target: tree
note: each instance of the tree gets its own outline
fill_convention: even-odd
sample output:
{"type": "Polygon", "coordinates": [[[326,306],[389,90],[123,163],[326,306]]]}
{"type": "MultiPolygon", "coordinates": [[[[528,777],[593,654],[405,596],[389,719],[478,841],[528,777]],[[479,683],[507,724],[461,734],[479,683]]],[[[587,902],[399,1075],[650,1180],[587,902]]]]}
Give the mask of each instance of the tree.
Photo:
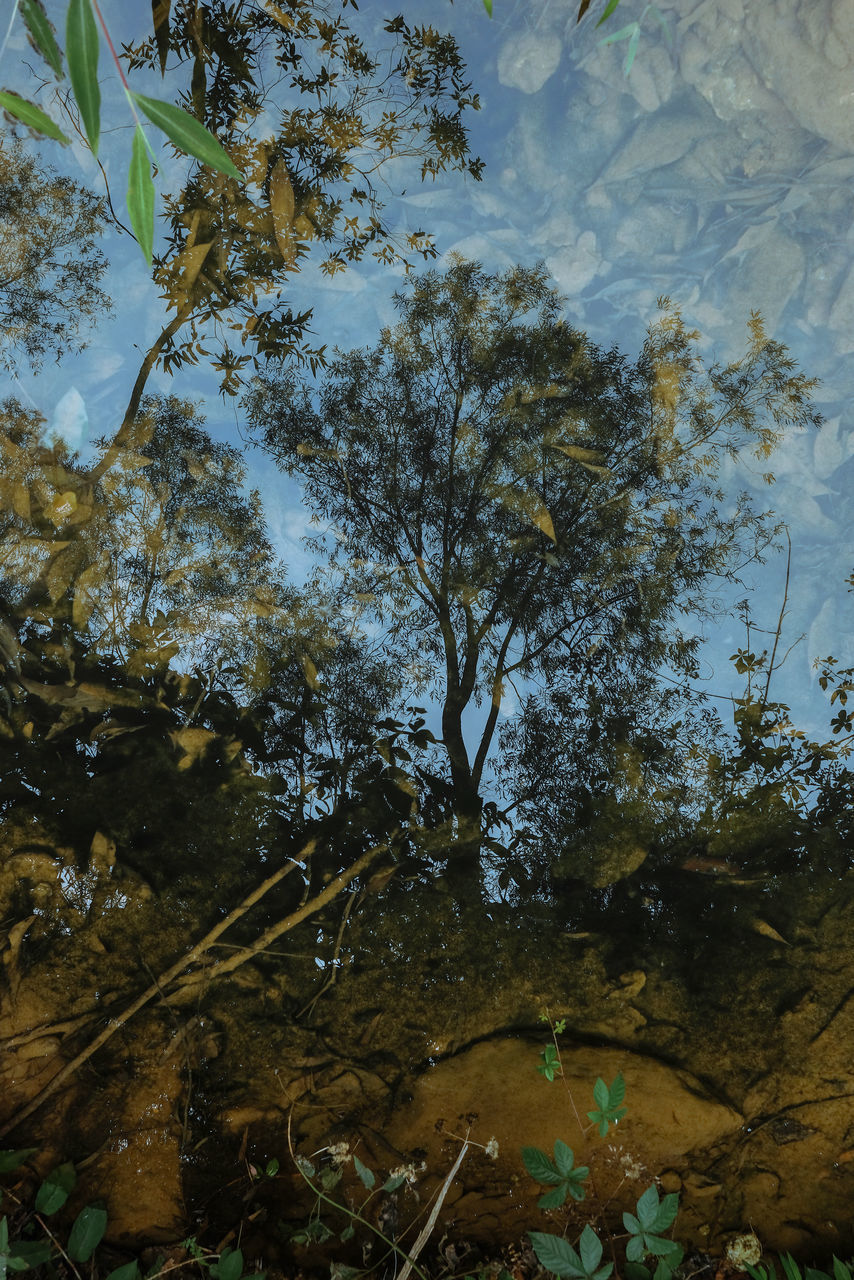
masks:
{"type": "Polygon", "coordinates": [[[407,255],[436,256],[431,237],[421,229],[398,238],[384,221],[378,183],[393,160],[413,158],[421,161],[421,180],[452,167],[480,177],[482,161],[469,158],[463,112],[478,106],[453,37],[428,26],[411,28],[401,16],[385,22],[384,31],[394,39],[386,49],[370,50],[332,2],[289,0],[282,6],[185,0],[172,8],[161,6],[154,36],[124,50],[130,69],[193,63],[191,87],[180,102],[216,135],[247,179],[243,184],[198,165],[183,190],[166,201],[169,224],[168,252],[156,258],[155,276],[176,316],[158,354],[168,370],[198,359],[205,334],[221,341],[217,361],[224,393],[237,393],[245,366],[285,355],[314,367],[324,359],[324,348],[308,344],[311,311],[296,315],[280,300],[290,272],[296,272],[315,241],[324,248],[321,270],[332,276],[369,252],[385,263],[409,261],[407,255]],[[226,330],[238,333],[246,354],[232,349],[226,330]],[[189,329],[188,338],[176,341],[179,328],[189,329]]]}
{"type": "Polygon", "coordinates": [[[614,684],[611,672],[654,672],[663,663],[690,673],[699,640],[685,637],[672,622],[680,609],[709,617],[718,602],[701,594],[716,577],[734,581],[741,565],[758,558],[777,530],[740,495],[730,516],[720,514],[724,495],[714,484],[721,457],[748,445],[765,458],[787,428],[819,423],[807,400],[813,385],[753,316],[747,354],[734,364],[703,368],[695,351],[696,339],[668,301],[634,364],[614,349],[603,353],[561,318],[564,300],[550,287],[542,266],[489,275],[477,264],[454,258],[445,274],[428,271],[395,297],[401,324],[383,331],[376,346],[337,356],[315,391],[288,369],[259,378],[245,402],[251,432],[287,472],[302,476],[307,503],[337,534],[328,564],[340,577],[340,592],[363,603],[365,615],[383,628],[390,661],[409,667],[415,691],[435,689],[441,703],[443,759],[450,785],[450,830],[457,841],[448,866],[461,896],[471,896],[477,886],[484,821],[482,788],[507,692],[521,679],[566,692],[571,705],[585,706],[593,688],[614,684]],[[488,708],[472,749],[467,745],[464,716],[485,698],[488,708]]]}
{"type": "Polygon", "coordinates": [[[8,372],[16,366],[15,348],[22,350],[32,368],[37,371],[50,351],[60,360],[67,352],[81,350],[86,344],[78,336],[84,327],[101,319],[111,308],[110,297],[98,286],[108,263],[97,242],[106,222],[106,204],[75,182],[25,154],[19,139],[0,140],[0,324],[2,331],[0,362],[8,372]]]}

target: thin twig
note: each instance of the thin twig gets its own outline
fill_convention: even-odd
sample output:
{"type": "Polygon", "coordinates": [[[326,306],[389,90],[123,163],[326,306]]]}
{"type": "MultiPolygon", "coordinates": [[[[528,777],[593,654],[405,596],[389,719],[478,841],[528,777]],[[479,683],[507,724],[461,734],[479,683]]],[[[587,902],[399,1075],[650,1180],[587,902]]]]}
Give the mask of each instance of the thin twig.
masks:
{"type": "MultiPolygon", "coordinates": [[[[198,943],[167,969],[118,1016],[110,1019],[107,1025],[95,1039],[63,1067],[26,1106],[0,1128],[0,1137],[4,1136],[37,1111],[49,1097],[53,1095],[63,1083],[137,1013],[188,967],[202,956],[224,931],[239,919],[272,888],[313,853],[317,842],[313,838],[305,846],[297,859],[291,859],[253,891],[229,915],[210,930],[198,943]]],[[[225,963],[231,967],[238,967],[230,962],[225,963]]]]}

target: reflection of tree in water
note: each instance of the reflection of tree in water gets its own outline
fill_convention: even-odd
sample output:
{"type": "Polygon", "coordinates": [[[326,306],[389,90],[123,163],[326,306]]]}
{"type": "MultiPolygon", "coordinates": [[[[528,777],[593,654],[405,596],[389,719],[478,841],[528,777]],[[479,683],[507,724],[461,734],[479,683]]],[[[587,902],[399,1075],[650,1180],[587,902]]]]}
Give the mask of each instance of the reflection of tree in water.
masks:
{"type": "Polygon", "coordinates": [[[19,140],[6,138],[0,146],[0,361],[8,372],[15,368],[15,350],[23,354],[33,370],[38,370],[49,352],[59,360],[67,353],[81,350],[85,345],[79,330],[104,318],[111,308],[111,301],[99,285],[108,263],[97,242],[106,222],[106,204],[77,183],[26,155],[19,140]]]}
{"type": "MultiPolygon", "coordinates": [[[[240,971],[267,979],[277,1017],[296,1023],[313,1006],[313,955],[324,959],[323,984],[369,953],[401,966],[417,951],[428,961],[440,936],[459,965],[476,944],[468,908],[479,899],[481,924],[515,922],[515,963],[536,952],[538,920],[582,932],[611,922],[615,958],[625,936],[698,958],[736,938],[742,909],[725,880],[712,891],[685,862],[727,851],[774,886],[816,860],[847,867],[845,846],[798,822],[780,779],[796,766],[786,754],[750,755],[772,732],[751,703],[740,741],[731,742],[691,690],[693,646],[670,625],[678,603],[711,609],[702,588],[763,548],[768,523],[743,501],[729,520],[718,515],[715,464],[733,438],[770,450],[779,429],[812,421],[807,382],[755,324],[743,362],[704,370],[677,312],[666,313],[635,365],[566,326],[543,270],[520,268],[494,278],[460,259],[443,275],[420,276],[397,298],[404,322],[369,350],[338,355],[314,400],[293,372],[307,348],[306,320],[260,302],[317,243],[343,259],[386,246],[384,227],[347,224],[334,191],[359,148],[474,172],[460,118],[470,99],[454,44],[402,27],[391,78],[405,101],[398,137],[340,128],[345,101],[284,109],[277,137],[237,139],[246,120],[262,118],[247,70],[280,25],[257,9],[238,34],[253,46],[243,61],[225,41],[226,9],[211,10],[208,60],[179,6],[165,50],[194,62],[193,107],[257,166],[254,198],[198,170],[168,206],[171,240],[155,271],[175,312],[145,357],[120,427],[90,469],[61,442],[43,443],[41,420],[11,399],[2,404],[0,645],[6,681],[0,712],[3,922],[10,936],[8,969],[19,982],[65,965],[80,986],[113,991],[116,1033],[136,992],[179,1008],[240,971]],[[254,353],[218,362],[230,391],[249,361],[272,357],[248,402],[254,424],[287,467],[313,476],[315,507],[345,535],[329,576],[297,591],[275,561],[258,495],[244,493],[240,454],[210,437],[196,408],[178,396],[146,396],[146,381],[160,359],[174,372],[201,357],[199,334],[233,321],[254,353]],[[439,659],[445,686],[442,741],[427,733],[417,699],[439,687],[423,666],[439,659]],[[519,716],[498,735],[501,698],[522,675],[534,681],[519,716]],[[482,699],[487,730],[473,753],[466,746],[461,714],[482,699]],[[481,794],[489,763],[505,787],[503,812],[481,794]],[[655,674],[667,657],[686,679],[669,694],[655,674]],[[292,967],[275,949],[290,931],[302,961],[292,967]],[[286,181],[292,194],[291,226],[281,222],[286,181]],[[452,876],[461,845],[469,860],[464,876],[452,876]],[[373,608],[379,634],[359,623],[373,608]]],[[[46,255],[28,268],[61,308],[72,309],[84,274],[95,306],[101,262],[93,240],[97,203],[77,190],[76,237],[81,259],[45,284],[46,255]]],[[[45,312],[46,330],[21,329],[34,363],[76,329],[45,312]]],[[[851,789],[820,790],[820,822],[845,826],[851,789]]],[[[357,60],[365,111],[380,91],[359,45],[340,45],[338,56],[357,60]]],[[[311,76],[297,88],[309,101],[319,88],[311,76]]],[[[455,980],[435,959],[438,984],[455,980]]]]}

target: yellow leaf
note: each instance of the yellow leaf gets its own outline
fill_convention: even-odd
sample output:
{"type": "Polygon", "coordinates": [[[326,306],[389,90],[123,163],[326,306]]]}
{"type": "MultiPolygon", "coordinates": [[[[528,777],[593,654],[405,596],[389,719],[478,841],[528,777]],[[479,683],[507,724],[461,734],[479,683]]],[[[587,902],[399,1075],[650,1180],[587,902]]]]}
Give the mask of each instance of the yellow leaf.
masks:
{"type": "Polygon", "coordinates": [[[266,0],[265,8],[268,13],[287,30],[292,30],[295,25],[295,19],[290,15],[286,13],[276,4],[270,0],[266,0]]]}
{"type": "Polygon", "coordinates": [[[295,208],[295,201],[293,189],[287,169],[280,159],[274,166],[270,180],[270,207],[272,212],[275,237],[279,248],[286,263],[292,264],[295,259],[295,251],[293,239],[293,224],[295,208]]]}
{"type": "Polygon", "coordinates": [[[792,945],[780,935],[778,931],[762,919],[758,918],[751,923],[753,928],[759,935],[763,936],[787,946],[792,945]]]}
{"type": "Polygon", "coordinates": [[[67,523],[76,510],[77,500],[75,493],[71,491],[66,491],[54,495],[50,503],[45,509],[44,514],[56,527],[67,523]]]}
{"type": "Polygon", "coordinates": [[[96,591],[103,578],[106,563],[103,558],[97,562],[90,565],[82,571],[75,581],[72,609],[72,619],[75,626],[81,628],[86,625],[96,604],[96,591]]]}
{"type": "Polygon", "coordinates": [[[181,270],[180,286],[185,293],[189,293],[198,276],[200,270],[214,242],[212,241],[205,244],[196,244],[185,247],[180,256],[177,264],[181,270]]]}
{"type": "Polygon", "coordinates": [[[557,443],[553,443],[552,447],[556,448],[571,458],[577,461],[601,465],[603,457],[601,451],[584,448],[579,446],[557,443]]]}
{"type": "Polygon", "coordinates": [[[315,227],[308,217],[301,213],[295,220],[293,225],[296,232],[305,239],[310,239],[314,237],[315,233],[315,227]]]}
{"type": "Polygon", "coordinates": [[[317,669],[313,662],[307,655],[301,659],[306,681],[311,689],[317,688],[317,669]]]}
{"type": "Polygon", "coordinates": [[[200,728],[187,727],[169,734],[169,736],[175,745],[181,748],[184,753],[178,764],[178,769],[182,771],[189,769],[193,763],[202,757],[211,742],[216,736],[214,732],[200,728]]]}
{"type": "Polygon", "coordinates": [[[553,524],[550,514],[537,495],[529,491],[522,491],[515,489],[509,485],[497,487],[494,491],[494,496],[511,510],[523,515],[540,529],[551,541],[557,543],[553,524]]]}
{"type": "Polygon", "coordinates": [[[27,520],[30,518],[30,502],[29,491],[26,485],[20,483],[14,485],[12,489],[12,510],[21,518],[27,520]]]}

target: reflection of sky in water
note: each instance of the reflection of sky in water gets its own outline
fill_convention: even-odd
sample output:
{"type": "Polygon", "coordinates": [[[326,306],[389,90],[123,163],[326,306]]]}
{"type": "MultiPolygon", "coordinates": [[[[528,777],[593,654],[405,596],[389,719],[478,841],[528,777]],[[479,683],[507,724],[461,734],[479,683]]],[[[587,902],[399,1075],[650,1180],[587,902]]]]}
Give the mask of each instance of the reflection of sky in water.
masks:
{"type": "MultiPolygon", "coordinates": [[[[577,0],[496,0],[491,23],[478,0],[408,0],[404,14],[410,24],[429,22],[456,34],[484,109],[471,119],[472,149],[487,161],[483,183],[445,175],[426,188],[407,170],[405,196],[388,207],[389,220],[407,230],[431,230],[442,253],[455,249],[495,270],[542,259],[569,300],[569,317],[600,344],[637,352],[659,295],[669,293],[704,336],[703,356],[726,361],[745,350],[747,313],[755,307],[806,373],[823,379],[817,402],[829,422],[819,435],[791,439],[762,467],[749,458],[725,465],[724,478],[732,494],[746,487],[760,508],[772,507],[792,532],[792,573],[782,650],[805,633],[772,686],[771,696],[789,702],[800,727],[828,737],[826,703],[811,669],[811,659],[833,653],[843,666],[854,662],[850,602],[844,581],[854,567],[854,532],[851,527],[850,360],[854,347],[854,229],[854,0],[662,0],[658,7],[673,41],[647,11],[631,75],[624,77],[625,42],[599,47],[598,38],[642,16],[640,0],[624,0],[607,26],[594,30],[600,5],[576,28],[577,0]],[[778,478],[770,489],[760,481],[767,468],[778,478]]],[[[163,312],[134,246],[109,240],[118,318],[105,325],[84,355],[21,381],[53,425],[73,443],[110,431],[125,404],[138,358],[130,343],[144,347],[157,334],[163,312]]],[[[401,276],[368,261],[330,281],[309,262],[294,280],[289,296],[295,308],[315,307],[315,334],[331,347],[373,344],[380,325],[394,320],[390,296],[401,276]]],[[[261,487],[274,534],[297,578],[308,568],[299,538],[309,525],[294,486],[257,453],[248,453],[251,481],[261,487]]],[[[204,398],[213,434],[238,442],[240,409],[218,399],[214,380],[200,368],[154,377],[149,387],[204,398]]],[[[744,688],[726,659],[745,639],[740,622],[725,618],[705,648],[704,688],[721,696],[744,688]]],[[[755,623],[773,630],[782,601],[785,554],[745,571],[755,623]]],[[[130,131],[118,125],[104,136],[104,160],[113,190],[123,192],[130,131]]],[[[351,21],[379,32],[388,6],[366,0],[351,21]]],[[[19,29],[3,59],[10,86],[25,46],[19,29]]],[[[162,96],[160,77],[138,74],[136,88],[162,96]]],[[[74,157],[98,190],[92,160],[78,147],[74,157]]],[[[133,19],[127,10],[110,16],[116,27],[133,19]]],[[[749,592],[723,586],[734,603],[749,592]]],[[[63,157],[52,147],[44,152],[57,164],[63,157]]],[[[110,80],[104,84],[105,102],[116,90],[110,80]]]]}

